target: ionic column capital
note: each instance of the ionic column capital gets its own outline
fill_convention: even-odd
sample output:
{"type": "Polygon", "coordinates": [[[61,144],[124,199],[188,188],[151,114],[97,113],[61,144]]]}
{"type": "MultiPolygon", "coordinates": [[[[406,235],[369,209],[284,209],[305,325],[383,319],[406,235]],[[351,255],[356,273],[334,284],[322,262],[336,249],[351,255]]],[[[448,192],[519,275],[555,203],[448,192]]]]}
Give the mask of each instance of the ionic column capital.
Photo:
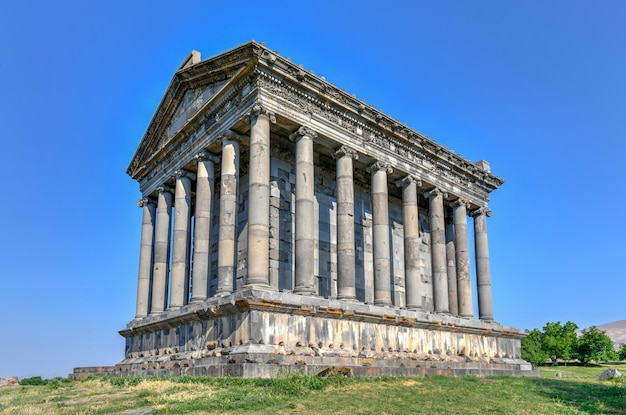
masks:
{"type": "Polygon", "coordinates": [[[420,179],[413,175],[409,174],[403,178],[396,181],[395,183],[397,187],[401,187],[403,188],[407,186],[412,184],[416,184],[416,187],[419,188],[423,185],[422,181],[420,179]]]}
{"type": "Polygon", "coordinates": [[[165,194],[169,193],[170,194],[174,193],[174,189],[171,187],[167,185],[162,185],[154,189],[160,194],[165,193],[165,194]]]}
{"type": "Polygon", "coordinates": [[[228,130],[223,132],[218,135],[215,141],[217,143],[221,145],[223,145],[224,141],[233,141],[239,143],[247,143],[248,139],[248,138],[228,130]]]}
{"type": "Polygon", "coordinates": [[[176,179],[177,180],[184,178],[195,179],[195,174],[191,172],[184,170],[177,170],[173,173],[172,177],[176,179]]]}
{"type": "Polygon", "coordinates": [[[218,163],[220,159],[218,157],[207,151],[202,151],[200,152],[194,156],[193,161],[196,166],[199,162],[204,161],[209,161],[213,163],[218,163]]]}
{"type": "Polygon", "coordinates": [[[355,150],[348,146],[344,145],[343,145],[337,149],[333,154],[334,158],[337,159],[341,157],[347,156],[353,159],[354,160],[358,160],[359,156],[356,150],[355,150]]]}
{"type": "Polygon", "coordinates": [[[318,134],[313,130],[310,128],[305,126],[301,126],[294,132],[289,136],[290,141],[295,141],[300,137],[308,136],[312,139],[313,139],[317,138],[318,134]]]}
{"type": "Polygon", "coordinates": [[[448,194],[440,189],[436,187],[424,193],[424,197],[429,199],[434,198],[441,195],[444,199],[448,197],[448,194]]]}
{"type": "Polygon", "coordinates": [[[275,114],[264,107],[260,103],[255,103],[251,108],[246,117],[246,122],[251,123],[253,119],[255,119],[261,115],[268,117],[271,123],[276,123],[275,114]]]}
{"type": "Polygon", "coordinates": [[[469,215],[473,218],[474,218],[481,215],[485,215],[489,217],[491,216],[492,212],[491,210],[485,207],[481,207],[470,212],[469,215]]]}
{"type": "Polygon", "coordinates": [[[137,202],[137,206],[140,207],[144,207],[144,206],[152,204],[153,206],[155,203],[155,201],[149,198],[145,197],[140,199],[137,202]]]}
{"type": "Polygon", "coordinates": [[[389,163],[382,161],[377,161],[371,165],[365,170],[369,173],[373,173],[372,172],[384,170],[385,172],[389,174],[393,172],[393,169],[389,163]]]}
{"type": "Polygon", "coordinates": [[[450,203],[450,206],[453,208],[464,206],[466,209],[470,207],[470,202],[466,199],[462,198],[458,198],[450,203]]]}

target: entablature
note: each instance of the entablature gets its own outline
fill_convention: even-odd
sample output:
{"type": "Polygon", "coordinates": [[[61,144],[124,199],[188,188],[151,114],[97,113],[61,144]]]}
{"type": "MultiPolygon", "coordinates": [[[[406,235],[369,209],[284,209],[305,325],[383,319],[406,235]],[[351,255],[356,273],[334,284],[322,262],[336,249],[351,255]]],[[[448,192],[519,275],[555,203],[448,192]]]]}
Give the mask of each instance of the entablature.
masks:
{"type": "Polygon", "coordinates": [[[273,111],[296,124],[309,126],[339,145],[344,144],[350,145],[365,155],[391,162],[394,168],[419,177],[428,185],[445,189],[452,194],[469,200],[478,207],[486,207],[489,193],[499,187],[504,181],[489,171],[488,163],[482,161],[474,164],[419,133],[402,124],[308,71],[255,42],[244,45],[177,71],[134,156],[127,173],[140,182],[141,192],[155,188],[157,182],[172,168],[182,168],[181,162],[190,154],[201,150],[215,140],[214,135],[240,124],[253,100],[261,100],[262,104],[272,106],[273,111]],[[167,135],[168,123],[189,90],[202,87],[216,82],[222,82],[192,115],[174,131],[167,135]]]}
{"type": "MultiPolygon", "coordinates": [[[[493,190],[503,184],[503,180],[432,140],[423,134],[412,129],[328,82],[322,77],[318,77],[311,71],[306,71],[301,65],[297,65],[273,52],[266,49],[259,56],[257,72],[261,74],[270,82],[281,85],[288,91],[296,93],[299,98],[319,106],[325,106],[329,109],[334,109],[335,114],[358,132],[359,127],[364,127],[374,135],[383,139],[403,141],[409,146],[414,146],[422,150],[426,156],[434,159],[479,181],[484,182],[486,189],[493,190]]],[[[305,110],[307,106],[303,101],[302,105],[305,110]]]]}

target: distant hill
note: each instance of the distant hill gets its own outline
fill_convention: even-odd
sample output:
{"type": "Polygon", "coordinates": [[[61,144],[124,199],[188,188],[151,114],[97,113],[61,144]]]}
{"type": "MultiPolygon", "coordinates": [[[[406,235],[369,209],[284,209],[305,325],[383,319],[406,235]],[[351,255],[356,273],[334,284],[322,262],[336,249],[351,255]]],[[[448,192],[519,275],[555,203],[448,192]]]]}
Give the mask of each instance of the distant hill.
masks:
{"type": "Polygon", "coordinates": [[[620,344],[626,344],[626,319],[603,324],[596,327],[599,329],[606,332],[607,335],[613,340],[615,347],[619,347],[620,344]]]}

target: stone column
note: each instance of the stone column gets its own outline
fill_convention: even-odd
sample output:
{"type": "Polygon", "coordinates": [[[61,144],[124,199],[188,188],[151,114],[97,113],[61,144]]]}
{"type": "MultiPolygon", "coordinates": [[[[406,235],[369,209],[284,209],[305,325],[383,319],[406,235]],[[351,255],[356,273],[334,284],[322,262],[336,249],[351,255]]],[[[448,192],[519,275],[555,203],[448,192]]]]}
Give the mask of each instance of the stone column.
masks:
{"type": "Polygon", "coordinates": [[[314,182],[313,139],[317,138],[317,133],[306,127],[301,127],[289,137],[296,142],[296,158],[295,225],[295,283],[294,292],[298,294],[315,294],[314,255],[315,246],[314,211],[314,182]]]}
{"type": "Polygon", "coordinates": [[[219,159],[204,151],[195,156],[195,161],[197,165],[196,180],[196,189],[194,223],[194,232],[192,282],[192,294],[191,301],[195,302],[204,301],[208,296],[208,286],[210,275],[210,250],[212,205],[214,189],[214,164],[219,159]]]}
{"type": "Polygon", "coordinates": [[[371,187],[373,211],[372,213],[373,233],[374,283],[374,303],[378,305],[391,305],[391,299],[390,284],[391,280],[390,265],[390,251],[389,228],[387,174],[393,171],[389,164],[378,161],[369,167],[367,171],[371,173],[371,187]]]}
{"type": "Polygon", "coordinates": [[[459,317],[473,317],[472,295],[470,273],[467,221],[467,210],[468,202],[462,199],[459,199],[452,203],[453,212],[454,234],[456,262],[459,317]]]}
{"type": "Polygon", "coordinates": [[[153,263],[154,229],[156,213],[156,207],[153,201],[147,198],[143,198],[138,201],[137,205],[142,208],[143,212],[140,252],[136,312],[136,318],[142,318],[148,315],[150,299],[150,286],[152,278],[153,263]]]}
{"type": "Polygon", "coordinates": [[[231,135],[222,136],[221,175],[219,228],[218,253],[218,270],[217,295],[224,295],[229,294],[233,291],[236,268],[237,230],[237,225],[239,169],[239,142],[231,135]]]}
{"type": "Polygon", "coordinates": [[[486,218],[491,215],[491,211],[485,208],[481,208],[472,212],[472,216],[474,220],[475,254],[476,260],[476,268],[478,295],[478,303],[479,319],[487,321],[493,321],[492,298],[492,293],[490,275],[490,269],[486,218]]]}
{"type": "Polygon", "coordinates": [[[173,251],[172,256],[172,277],[170,303],[169,308],[174,309],[179,308],[188,303],[189,295],[189,269],[190,247],[190,237],[191,183],[192,175],[188,172],[181,170],[174,172],[175,182],[175,199],[174,208],[175,212],[174,225],[173,251]]]}
{"type": "Polygon", "coordinates": [[[358,155],[355,150],[343,145],[334,154],[336,161],[336,192],[337,214],[337,299],[352,301],[356,300],[356,281],[355,248],[354,207],[354,191],[353,160],[358,160],[358,155]]]}
{"type": "Polygon", "coordinates": [[[447,274],[445,238],[445,230],[443,204],[443,200],[447,195],[436,187],[425,194],[429,201],[429,212],[431,236],[431,247],[434,311],[438,313],[449,313],[447,274]]]}
{"type": "Polygon", "coordinates": [[[152,298],[150,314],[156,314],[165,310],[168,296],[168,279],[169,263],[170,243],[172,199],[171,188],[164,186],[158,187],[157,219],[155,239],[154,262],[153,279],[152,298]]]}
{"type": "Polygon", "coordinates": [[[446,216],[445,221],[445,236],[446,250],[447,272],[448,296],[449,310],[451,315],[456,316],[458,315],[458,303],[457,282],[456,253],[454,237],[455,232],[452,218],[446,216]]]}
{"type": "Polygon", "coordinates": [[[246,286],[255,286],[270,287],[269,274],[269,221],[270,199],[270,121],[275,122],[274,116],[259,105],[255,103],[249,115],[251,127],[250,136],[249,161],[248,226],[247,253],[248,259],[247,263],[248,271],[246,286]]]}
{"type": "Polygon", "coordinates": [[[422,181],[409,174],[404,178],[396,182],[396,185],[402,188],[403,225],[404,237],[404,254],[405,276],[406,304],[407,309],[422,309],[421,279],[419,261],[419,214],[417,188],[422,187],[422,181]]]}

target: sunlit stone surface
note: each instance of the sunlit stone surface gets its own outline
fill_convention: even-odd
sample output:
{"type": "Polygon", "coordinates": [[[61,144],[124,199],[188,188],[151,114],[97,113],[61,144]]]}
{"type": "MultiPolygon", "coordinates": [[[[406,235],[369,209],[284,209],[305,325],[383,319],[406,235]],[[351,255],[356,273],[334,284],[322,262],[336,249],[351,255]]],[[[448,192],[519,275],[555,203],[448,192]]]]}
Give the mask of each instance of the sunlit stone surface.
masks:
{"type": "Polygon", "coordinates": [[[489,162],[470,162],[258,43],[251,42],[204,61],[194,50],[175,74],[126,172],[139,183],[143,211],[136,316],[120,334],[126,338],[125,358],[114,367],[75,368],[75,378],[93,373],[267,377],[286,367],[313,375],[330,367],[341,367],[355,375],[501,374],[536,375],[520,357],[520,331],[494,321],[487,233],[488,195],[504,182],[491,173],[489,162]],[[474,243],[476,273],[471,272],[469,244],[474,243]],[[468,238],[468,216],[473,218],[474,240],[468,238]]]}

